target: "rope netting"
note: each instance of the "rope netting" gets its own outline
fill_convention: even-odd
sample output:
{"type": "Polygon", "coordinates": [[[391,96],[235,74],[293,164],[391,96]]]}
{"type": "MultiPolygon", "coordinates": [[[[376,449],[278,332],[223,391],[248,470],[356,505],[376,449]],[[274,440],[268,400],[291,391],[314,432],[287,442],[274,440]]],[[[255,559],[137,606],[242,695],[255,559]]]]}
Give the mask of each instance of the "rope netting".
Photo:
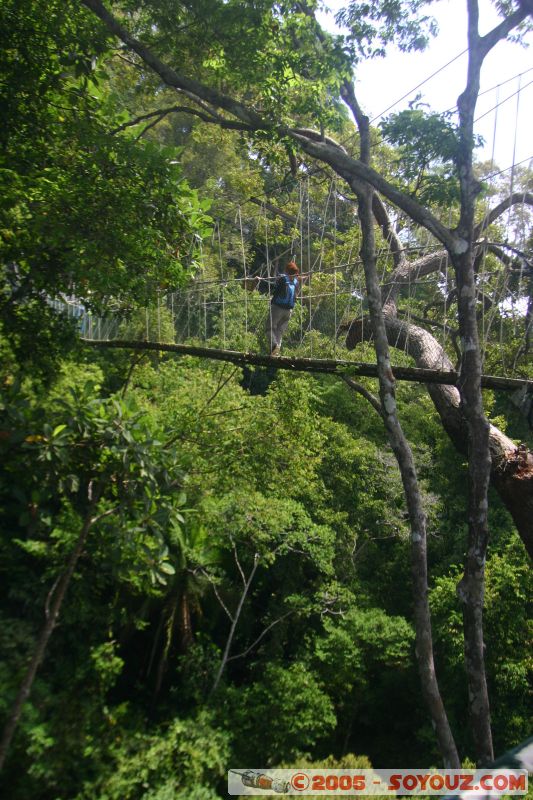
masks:
{"type": "MultiPolygon", "coordinates": [[[[273,283],[290,259],[296,260],[300,270],[299,294],[283,342],[283,354],[304,357],[373,360],[362,263],[358,256],[360,244],[356,205],[342,194],[335,178],[326,178],[322,169],[317,184],[313,172],[293,182],[291,198],[284,188],[281,208],[268,200],[250,199],[255,204],[255,216],[249,206],[233,205],[233,219],[221,218],[215,222],[211,240],[204,243],[193,274],[182,287],[159,292],[147,308],[126,315],[112,312],[103,316],[91,313],[74,298],[59,298],[51,304],[77,320],[81,336],[93,340],[125,339],[200,345],[227,350],[269,353],[268,331],[273,283]],[[346,350],[346,332],[355,320],[359,327],[357,350],[346,350]]],[[[524,202],[512,205],[496,224],[483,233],[486,242],[477,259],[477,301],[480,337],[486,369],[492,372],[510,376],[531,357],[529,350],[533,313],[533,260],[527,248],[531,240],[531,207],[524,202]]],[[[454,274],[442,247],[431,235],[391,209],[391,221],[409,267],[398,288],[395,300],[399,317],[414,334],[419,326],[430,332],[452,363],[457,365],[460,353],[454,274]],[[416,266],[433,253],[437,262],[429,273],[416,266]]],[[[493,150],[483,213],[488,213],[494,195],[517,192],[516,136],[512,167],[492,173],[500,101],[494,107],[493,150]]],[[[396,271],[389,241],[382,237],[377,254],[377,267],[385,291],[396,271]]],[[[409,334],[401,346],[392,341],[391,360],[396,365],[409,364],[409,334]]],[[[450,207],[448,227],[456,222],[450,207]]],[[[521,87],[519,77],[516,104],[518,109],[521,87]]]]}
{"type": "MultiPolygon", "coordinates": [[[[187,285],[173,292],[161,292],[151,306],[127,316],[115,314],[103,316],[92,314],[74,300],[57,300],[54,305],[76,319],[82,337],[95,340],[125,339],[190,344],[248,352],[269,352],[268,334],[273,282],[267,282],[277,274],[274,264],[265,264],[259,272],[249,274],[244,256],[241,265],[229,267],[225,263],[216,277],[208,262],[187,285]],[[254,277],[264,277],[259,290],[254,281],[254,277]]],[[[369,338],[370,331],[362,265],[358,259],[335,263],[323,258],[304,258],[298,261],[301,268],[300,290],[283,342],[283,354],[302,357],[374,360],[373,348],[369,338]],[[354,320],[359,324],[359,344],[350,356],[345,343],[347,331],[354,320]]],[[[524,350],[531,324],[528,314],[531,303],[531,276],[527,278],[525,267],[508,265],[496,270],[485,253],[478,274],[479,329],[484,355],[491,359],[491,370],[503,375],[512,374],[516,366],[518,348],[524,350]]],[[[413,333],[420,328],[428,330],[454,364],[458,362],[459,351],[453,271],[436,243],[419,244],[407,241],[405,250],[413,250],[416,259],[435,252],[443,266],[428,276],[410,278],[402,284],[397,304],[399,317],[413,333]]],[[[392,259],[385,245],[378,255],[378,267],[384,284],[392,269],[392,259]]],[[[409,337],[400,349],[397,341],[391,350],[392,364],[409,364],[409,337]]]]}

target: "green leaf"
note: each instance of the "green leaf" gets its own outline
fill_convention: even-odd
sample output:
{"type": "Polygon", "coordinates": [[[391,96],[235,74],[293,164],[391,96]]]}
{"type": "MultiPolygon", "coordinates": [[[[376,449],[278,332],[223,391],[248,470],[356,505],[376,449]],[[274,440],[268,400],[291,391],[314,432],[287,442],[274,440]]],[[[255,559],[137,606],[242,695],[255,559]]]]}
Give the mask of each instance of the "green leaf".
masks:
{"type": "Polygon", "coordinates": [[[57,435],[67,428],[67,424],[58,424],[54,429],[52,433],[52,438],[56,437],[57,435]]]}

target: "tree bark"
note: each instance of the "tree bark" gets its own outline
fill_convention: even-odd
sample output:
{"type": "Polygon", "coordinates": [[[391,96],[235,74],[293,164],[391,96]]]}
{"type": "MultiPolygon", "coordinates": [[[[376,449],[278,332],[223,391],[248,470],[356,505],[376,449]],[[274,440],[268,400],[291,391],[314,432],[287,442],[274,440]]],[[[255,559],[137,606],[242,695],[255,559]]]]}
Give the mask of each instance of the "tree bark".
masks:
{"type": "Polygon", "coordinates": [[[91,514],[94,509],[95,500],[91,505],[90,509],[85,518],[76,543],[69,557],[66,569],[59,581],[55,590],[45,623],[38,638],[34,651],[4,727],[0,744],[0,770],[3,768],[9,748],[18,725],[23,708],[30,695],[37,671],[44,657],[47,646],[57,622],[58,616],[67,590],[75,568],[84,546],[91,527],[95,521],[91,514]]]}
{"type": "MultiPolygon", "coordinates": [[[[136,340],[100,340],[80,339],[84,344],[102,349],[124,349],[167,352],[228,362],[238,365],[249,364],[293,371],[341,375],[346,374],[374,378],[378,378],[378,365],[371,363],[334,359],[316,359],[287,356],[276,357],[254,353],[163,342],[136,340]]],[[[395,368],[395,380],[432,384],[456,385],[459,375],[452,367],[448,370],[438,369],[423,369],[399,366],[395,368]]],[[[488,375],[483,375],[482,380],[483,387],[488,388],[513,391],[529,387],[532,383],[524,379],[514,379],[488,375]]]]}
{"type": "MultiPolygon", "coordinates": [[[[489,425],[489,444],[491,455],[491,482],[511,515],[529,555],[533,558],[533,454],[518,446],[495,426],[489,425]]],[[[454,368],[444,350],[430,332],[405,320],[400,320],[391,313],[385,313],[385,323],[389,344],[409,354],[420,368],[441,370],[445,373],[454,368]]],[[[467,455],[467,430],[459,393],[455,386],[433,383],[426,386],[447,434],[458,451],[467,455]]],[[[346,345],[351,351],[360,342],[371,337],[369,321],[356,320],[351,324],[347,334],[346,345]]]]}
{"type": "Polygon", "coordinates": [[[489,538],[488,519],[488,491],[491,468],[489,441],[489,424],[484,412],[481,384],[482,368],[476,309],[474,226],[475,201],[480,187],[473,175],[473,120],[479,88],[480,74],[483,57],[479,47],[478,22],[479,11],[477,0],[467,0],[469,55],[467,85],[458,101],[459,127],[457,169],[460,184],[461,206],[456,245],[449,250],[456,277],[459,327],[462,353],[459,385],[462,407],[468,430],[468,471],[469,483],[468,538],[464,574],[458,586],[458,595],[463,604],[464,650],[468,684],[469,712],[477,762],[481,765],[489,763],[494,757],[492,739],[488,691],[485,669],[483,634],[483,617],[486,556],[489,538]]]}

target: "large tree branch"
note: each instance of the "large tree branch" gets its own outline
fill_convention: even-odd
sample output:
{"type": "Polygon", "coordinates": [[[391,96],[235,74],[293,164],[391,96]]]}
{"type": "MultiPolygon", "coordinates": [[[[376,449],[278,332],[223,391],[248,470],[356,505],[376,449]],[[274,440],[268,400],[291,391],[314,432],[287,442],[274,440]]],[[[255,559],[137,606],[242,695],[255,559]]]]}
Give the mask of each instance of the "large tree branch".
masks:
{"type": "Polygon", "coordinates": [[[343,376],[344,382],[354,391],[362,395],[372,406],[379,415],[379,416],[383,418],[383,408],[378,398],[365,387],[348,376],[343,376]]]}
{"type": "Polygon", "coordinates": [[[439,250],[426,255],[412,262],[403,259],[400,264],[391,274],[383,285],[383,299],[385,305],[391,304],[395,304],[400,290],[402,286],[410,286],[421,278],[438,271],[440,272],[445,271],[449,264],[449,257],[447,251],[443,250],[439,250]]]}
{"type": "Polygon", "coordinates": [[[474,229],[474,238],[478,239],[486,228],[488,227],[507,210],[514,205],[523,204],[533,206],[533,194],[529,192],[515,192],[502,200],[498,205],[491,209],[474,229]]]}
{"type": "MultiPolygon", "coordinates": [[[[183,93],[206,109],[204,103],[223,109],[240,120],[240,124],[216,115],[212,109],[203,118],[200,111],[189,111],[205,121],[218,124],[222,127],[250,131],[272,129],[283,135],[289,135],[300,143],[304,151],[331,166],[351,184],[355,181],[368,182],[384,196],[410,216],[413,220],[427,229],[451,252],[463,247],[462,241],[457,239],[430,211],[396,188],[370,167],[358,160],[348,156],[340,145],[319,132],[304,128],[289,128],[264,120],[257,112],[230,96],[179,73],[166,64],[149,48],[130,34],[126,29],[106,8],[100,0],[82,0],[83,4],[102,20],[110,32],[117,36],[160,76],[167,85],[183,93]]],[[[346,82],[342,89],[342,94],[357,119],[362,113],[350,83],[346,82]]],[[[510,18],[495,30],[507,30],[512,23],[510,18]]],[[[471,4],[477,8],[476,4],[471,0],[471,4]]],[[[522,12],[521,19],[527,15],[522,12]]]]}
{"type": "Polygon", "coordinates": [[[107,9],[100,0],[81,0],[81,2],[102,20],[110,32],[118,37],[161,77],[164,83],[180,91],[187,91],[194,97],[207,102],[211,105],[225,110],[246,124],[259,129],[264,128],[264,122],[256,112],[246,107],[235,99],[186,76],[179,73],[165,63],[149,48],[130,34],[121,24],[107,9]]]}
{"type": "Polygon", "coordinates": [[[248,126],[243,123],[228,120],[218,115],[214,115],[186,106],[177,105],[140,115],[124,123],[111,131],[112,136],[116,134],[147,120],[159,117],[158,122],[171,113],[183,113],[196,116],[205,122],[218,125],[223,128],[235,130],[248,130],[248,126]]]}
{"type": "Polygon", "coordinates": [[[391,222],[389,215],[382,200],[378,194],[374,192],[373,201],[373,213],[377,223],[381,229],[383,237],[388,243],[392,256],[396,270],[400,268],[405,264],[406,258],[406,253],[402,242],[391,222]]]}
{"type": "MultiPolygon", "coordinates": [[[[329,165],[351,185],[356,181],[369,183],[413,219],[428,230],[450,250],[461,249],[462,243],[430,211],[396,188],[370,167],[347,155],[339,144],[315,131],[299,128],[292,128],[263,119],[255,110],[249,108],[239,101],[200,82],[179,73],[165,63],[148,47],[131,35],[107,9],[100,0],[81,0],[84,5],[95,13],[104,23],[110,32],[119,38],[156,72],[165,84],[183,93],[200,104],[207,102],[211,106],[223,109],[242,122],[251,133],[260,130],[271,130],[283,136],[289,136],[297,141],[305,152],[329,165]]],[[[228,121],[220,121],[222,127],[228,121]]]]}
{"type": "MultiPolygon", "coordinates": [[[[405,285],[410,285],[420,278],[438,271],[444,271],[451,265],[447,250],[438,250],[409,263],[404,257],[398,259],[399,263],[383,285],[385,301],[393,302],[397,296],[400,286],[405,285]]],[[[506,211],[514,205],[524,203],[533,206],[533,194],[528,192],[516,192],[504,199],[488,212],[474,230],[474,238],[478,240],[484,230],[494,222],[506,211]]],[[[393,228],[385,219],[389,217],[382,203],[380,208],[374,207],[374,213],[379,224],[384,232],[393,228]]],[[[506,260],[502,251],[495,245],[488,243],[488,248],[502,260],[506,260]]],[[[392,257],[402,246],[400,240],[396,237],[392,257]]]]}
{"type": "Polygon", "coordinates": [[[299,143],[303,150],[313,157],[328,164],[353,187],[354,183],[366,183],[372,186],[395,205],[402,209],[413,220],[429,231],[452,252],[463,246],[446,226],[426,208],[391,184],[380,174],[370,167],[344,153],[337,148],[332,147],[323,142],[314,142],[290,129],[286,129],[286,134],[292,137],[299,143]]]}
{"type": "Polygon", "coordinates": [[[526,2],[519,2],[519,8],[507,17],[493,29],[480,39],[480,43],[483,49],[484,56],[500,41],[506,38],[509,33],[517,27],[529,16],[533,15],[533,8],[530,0],[526,2]]]}
{"type": "MultiPolygon", "coordinates": [[[[82,339],[83,344],[104,349],[128,349],[142,351],[167,352],[233,363],[239,365],[247,364],[299,372],[377,378],[378,368],[376,364],[344,360],[297,358],[288,356],[276,357],[259,354],[171,343],[136,340],[100,340],[82,339]]],[[[430,384],[442,384],[453,387],[459,378],[448,359],[441,367],[422,368],[394,366],[394,379],[430,384]]],[[[515,379],[489,375],[484,375],[481,380],[484,388],[512,391],[531,386],[531,382],[521,379],[515,379]]]]}
{"type": "MultiPolygon", "coordinates": [[[[514,520],[519,533],[529,554],[533,558],[533,454],[529,452],[524,453],[513,441],[493,425],[489,427],[489,444],[492,460],[491,481],[514,520]]],[[[447,354],[432,334],[420,327],[386,313],[385,319],[388,338],[391,346],[408,353],[414,360],[418,367],[426,369],[437,369],[447,371],[453,368],[447,354]]],[[[455,386],[431,383],[427,388],[446,432],[457,450],[463,454],[467,452],[468,435],[459,392],[455,386]]],[[[354,349],[358,343],[370,337],[369,321],[355,320],[349,329],[346,342],[348,349],[354,349]]]]}

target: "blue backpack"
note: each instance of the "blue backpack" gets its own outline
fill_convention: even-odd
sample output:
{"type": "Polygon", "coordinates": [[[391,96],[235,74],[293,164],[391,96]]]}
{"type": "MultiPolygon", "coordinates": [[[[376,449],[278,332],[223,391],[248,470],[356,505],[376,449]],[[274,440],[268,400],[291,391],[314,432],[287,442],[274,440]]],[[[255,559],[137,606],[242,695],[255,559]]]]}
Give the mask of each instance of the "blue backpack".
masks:
{"type": "Polygon", "coordinates": [[[280,276],[276,285],[273,297],[272,302],[278,306],[289,309],[293,309],[296,301],[296,290],[298,286],[298,279],[295,277],[291,279],[288,275],[284,274],[280,276]]]}

